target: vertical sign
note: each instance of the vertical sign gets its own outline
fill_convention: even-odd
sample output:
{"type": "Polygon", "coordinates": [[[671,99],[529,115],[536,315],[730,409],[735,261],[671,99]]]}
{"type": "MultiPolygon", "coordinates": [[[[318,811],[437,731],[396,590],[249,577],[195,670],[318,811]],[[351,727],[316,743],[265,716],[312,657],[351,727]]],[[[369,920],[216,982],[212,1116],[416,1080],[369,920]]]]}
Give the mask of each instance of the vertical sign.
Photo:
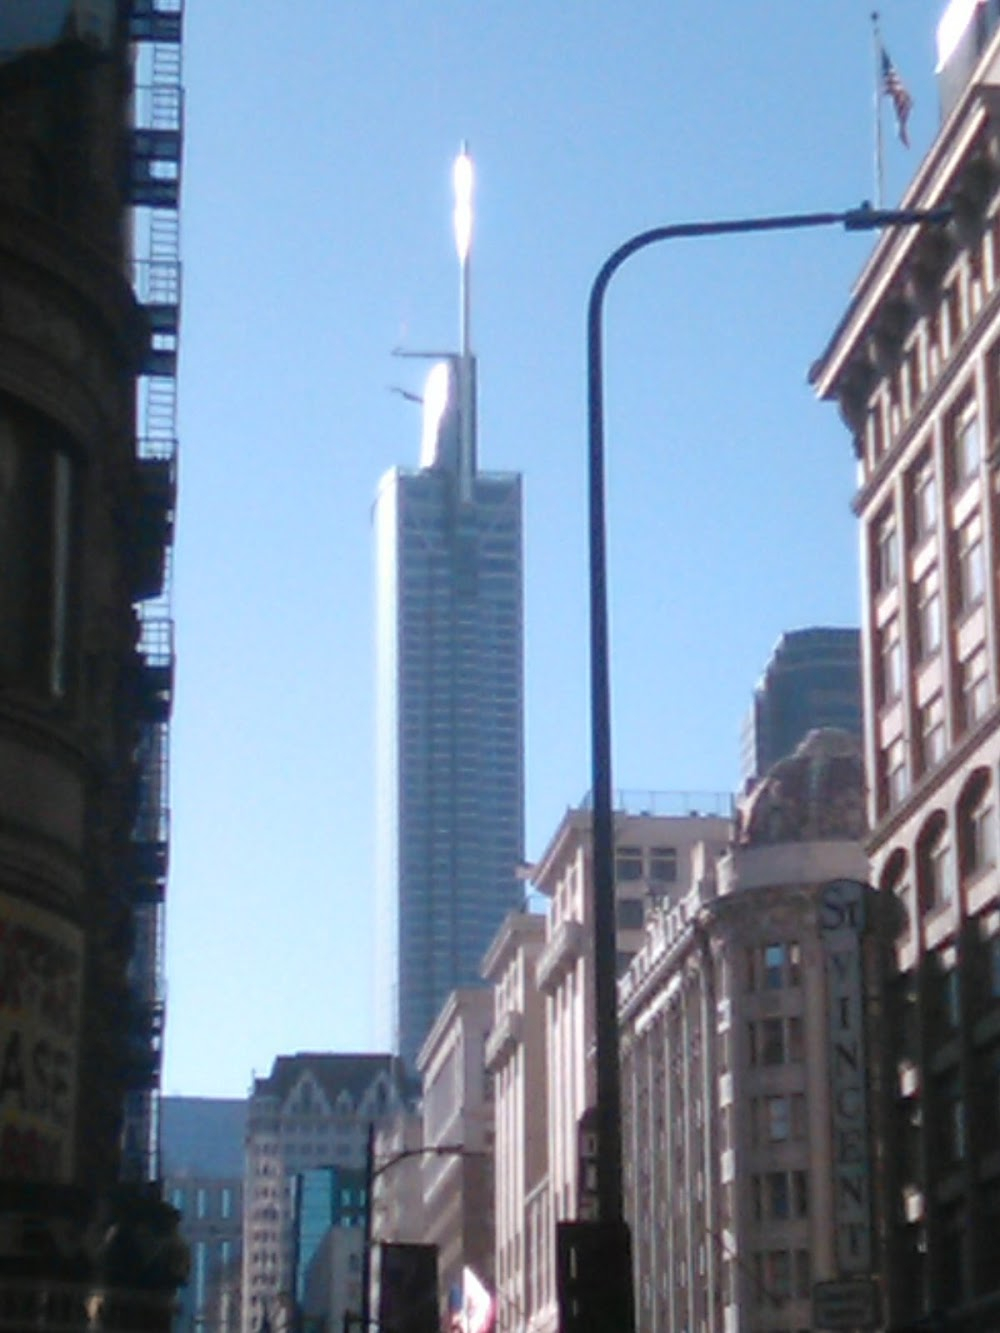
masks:
{"type": "Polygon", "coordinates": [[[861,937],[864,926],[865,886],[857,881],[839,880],[823,886],[818,917],[826,964],[829,1069],[830,1079],[834,1225],[838,1271],[843,1275],[870,1274],[872,1263],[872,1228],[869,1131],[861,937]]]}

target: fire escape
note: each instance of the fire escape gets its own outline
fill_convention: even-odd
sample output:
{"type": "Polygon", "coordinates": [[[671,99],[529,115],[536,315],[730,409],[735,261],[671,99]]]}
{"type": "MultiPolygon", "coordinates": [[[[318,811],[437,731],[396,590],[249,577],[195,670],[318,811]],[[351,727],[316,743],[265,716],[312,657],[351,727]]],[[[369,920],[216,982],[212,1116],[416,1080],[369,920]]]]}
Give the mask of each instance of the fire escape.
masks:
{"type": "Polygon", "coordinates": [[[169,853],[169,727],[173,695],[174,656],[171,580],[176,484],[177,429],[176,396],[181,284],[179,214],[183,126],[182,47],[182,0],[132,0],[129,21],[134,50],[135,87],[128,195],[133,215],[133,283],[136,297],[146,316],[148,343],[137,386],[137,440],[134,485],[131,576],[138,620],[136,765],[138,774],[138,800],[130,848],[134,939],[129,975],[130,990],[128,1080],[122,1147],[122,1175],[128,1180],[154,1180],[158,1173],[159,1086],[164,1016],[164,909],[169,853]]]}

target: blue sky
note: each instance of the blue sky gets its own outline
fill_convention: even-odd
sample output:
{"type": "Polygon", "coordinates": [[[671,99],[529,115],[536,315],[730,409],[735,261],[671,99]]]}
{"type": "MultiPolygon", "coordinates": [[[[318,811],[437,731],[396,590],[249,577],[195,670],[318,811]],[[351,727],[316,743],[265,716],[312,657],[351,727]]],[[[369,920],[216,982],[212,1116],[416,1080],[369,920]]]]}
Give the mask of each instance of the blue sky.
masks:
{"type": "MultiPolygon", "coordinates": [[[[479,359],[481,465],[525,473],[528,856],[535,856],[588,783],[584,318],[589,284],[605,256],[633,232],[676,220],[851,207],[873,193],[873,62],[868,5],[855,0],[624,0],[507,0],[306,0],[292,9],[277,0],[208,0],[187,5],[180,509],[175,565],[178,677],[172,760],[173,828],[167,942],[169,1000],[164,1087],[170,1093],[237,1095],[283,1051],[369,1049],[372,1044],[373,705],[371,501],[383,470],[419,457],[420,412],[389,389],[421,389],[422,364],[392,359],[392,347],[448,349],[457,341],[458,277],[451,230],[451,163],[462,139],[469,139],[477,173],[472,332],[479,359]]],[[[756,677],[782,629],[858,622],[858,584],[851,445],[834,408],[814,403],[805,374],[837,320],[872,239],[825,232],[665,245],[631,261],[609,293],[606,334],[615,783],[626,788],[727,790],[737,782],[739,724],[756,677]]],[[[897,201],[937,126],[933,36],[942,0],[885,0],[881,19],[888,50],[914,97],[909,154],[896,141],[886,106],[886,200],[897,201]]]]}

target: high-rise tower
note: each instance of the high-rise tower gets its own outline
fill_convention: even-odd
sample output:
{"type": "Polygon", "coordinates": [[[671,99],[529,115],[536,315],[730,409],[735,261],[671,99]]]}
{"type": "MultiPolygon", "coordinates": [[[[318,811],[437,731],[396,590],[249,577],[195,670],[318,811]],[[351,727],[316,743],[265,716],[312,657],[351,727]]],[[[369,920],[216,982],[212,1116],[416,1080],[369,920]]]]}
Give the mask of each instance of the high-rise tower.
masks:
{"type": "Polygon", "coordinates": [[[418,1051],[447,995],[458,986],[480,984],[479,964],[502,919],[520,897],[515,869],[523,854],[523,705],[521,475],[479,471],[476,454],[475,361],[470,349],[469,307],[472,165],[464,149],[455,164],[456,232],[462,279],[460,351],[441,360],[430,372],[424,397],[424,429],[419,468],[392,468],[381,480],[375,506],[377,578],[377,969],[379,1040],[401,1054],[412,1069],[418,1051]]]}

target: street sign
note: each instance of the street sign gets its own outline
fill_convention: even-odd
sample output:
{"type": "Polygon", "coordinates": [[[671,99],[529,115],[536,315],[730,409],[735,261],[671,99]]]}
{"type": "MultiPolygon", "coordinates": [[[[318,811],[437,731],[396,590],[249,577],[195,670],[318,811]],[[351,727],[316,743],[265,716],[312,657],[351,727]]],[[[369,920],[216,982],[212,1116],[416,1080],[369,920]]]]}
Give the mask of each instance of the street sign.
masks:
{"type": "Polygon", "coordinates": [[[817,1329],[836,1331],[874,1328],[878,1323],[878,1291],[872,1279],[850,1279],[815,1283],[813,1289],[813,1324],[817,1329]]]}

